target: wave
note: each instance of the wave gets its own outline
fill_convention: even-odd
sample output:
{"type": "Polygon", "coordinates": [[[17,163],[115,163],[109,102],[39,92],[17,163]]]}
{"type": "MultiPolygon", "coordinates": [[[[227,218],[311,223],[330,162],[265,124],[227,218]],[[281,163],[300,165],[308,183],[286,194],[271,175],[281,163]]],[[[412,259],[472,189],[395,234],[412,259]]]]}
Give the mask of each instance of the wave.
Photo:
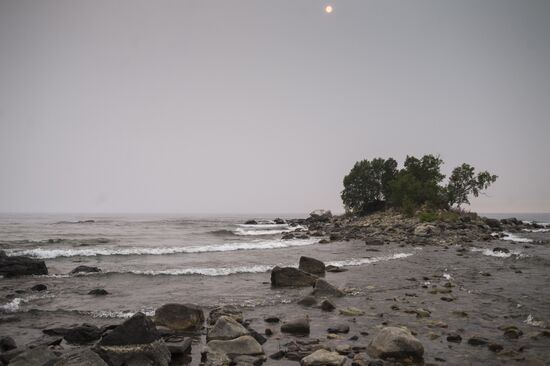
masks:
{"type": "Polygon", "coordinates": [[[318,238],[311,238],[309,239],[260,241],[243,243],[233,243],[217,245],[179,247],[151,247],[93,248],[39,248],[24,250],[20,250],[16,249],[6,250],[6,254],[9,256],[23,255],[43,259],[52,259],[62,257],[72,257],[81,256],[85,257],[100,256],[113,256],[117,255],[121,256],[136,255],[159,255],[186,254],[210,252],[219,252],[243,250],[249,250],[276,249],[299,246],[306,246],[318,243],[318,238]]]}
{"type": "Polygon", "coordinates": [[[286,229],[290,228],[289,224],[274,224],[269,223],[265,224],[238,224],[237,226],[241,227],[242,228],[263,229],[286,229]]]}
{"type": "Polygon", "coordinates": [[[521,231],[535,233],[550,232],[550,228],[540,228],[538,229],[524,229],[521,231]]]}
{"type": "Polygon", "coordinates": [[[507,232],[503,232],[504,235],[507,235],[501,239],[503,240],[515,242],[530,243],[534,241],[531,239],[521,237],[516,235],[512,233],[507,232]]]}
{"type": "Polygon", "coordinates": [[[508,258],[512,256],[522,257],[526,256],[523,254],[518,250],[512,250],[508,252],[496,251],[496,252],[489,248],[490,249],[476,248],[472,248],[471,251],[474,252],[482,252],[483,255],[497,257],[504,258],[508,258]]]}
{"type": "Polygon", "coordinates": [[[13,299],[9,302],[0,306],[0,313],[13,313],[21,311],[21,305],[30,302],[34,300],[50,298],[56,297],[51,294],[42,294],[40,295],[31,295],[27,297],[18,297],[13,299]]]}
{"type": "Polygon", "coordinates": [[[330,265],[341,267],[348,266],[357,266],[361,265],[374,263],[382,261],[386,261],[396,259],[400,259],[409,257],[413,255],[413,253],[396,253],[396,254],[384,256],[368,258],[356,258],[348,260],[338,261],[330,261],[325,264],[330,265]]]}

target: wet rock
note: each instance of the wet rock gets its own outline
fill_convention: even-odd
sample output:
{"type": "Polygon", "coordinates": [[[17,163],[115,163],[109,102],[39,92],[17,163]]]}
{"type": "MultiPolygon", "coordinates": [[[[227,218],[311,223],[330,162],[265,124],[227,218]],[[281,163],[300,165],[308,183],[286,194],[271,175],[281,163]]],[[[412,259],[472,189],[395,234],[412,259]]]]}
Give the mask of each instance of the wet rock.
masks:
{"type": "Polygon", "coordinates": [[[44,346],[39,346],[39,347],[28,349],[24,351],[12,359],[9,364],[11,366],[39,366],[52,365],[57,358],[57,357],[48,347],[44,346]]]}
{"type": "Polygon", "coordinates": [[[339,354],[343,355],[347,355],[351,353],[352,351],[352,349],[350,345],[348,344],[340,344],[335,347],[335,351],[339,354]]]}
{"type": "Polygon", "coordinates": [[[429,310],[425,309],[416,309],[414,312],[416,313],[416,317],[419,318],[426,318],[431,316],[431,312],[429,310]]]}
{"type": "Polygon", "coordinates": [[[231,340],[249,334],[249,331],[243,326],[232,318],[228,316],[220,316],[213,327],[208,333],[207,338],[209,340],[231,340]]]}
{"type": "Polygon", "coordinates": [[[189,330],[195,330],[201,328],[205,320],[203,310],[192,304],[182,304],[170,303],[162,306],[156,310],[154,318],[155,324],[165,326],[171,329],[180,331],[189,330]]]}
{"type": "Polygon", "coordinates": [[[325,267],[326,272],[337,273],[339,273],[348,271],[347,269],[340,267],[332,265],[329,265],[325,267]]]}
{"type": "Polygon", "coordinates": [[[206,347],[205,353],[220,353],[228,355],[231,358],[238,355],[260,355],[264,353],[261,345],[251,336],[246,335],[232,340],[215,340],[209,341],[206,347]]]}
{"type": "Polygon", "coordinates": [[[328,333],[337,334],[345,334],[349,333],[350,329],[349,325],[345,324],[341,324],[334,326],[330,327],[327,329],[328,333]]]}
{"type": "Polygon", "coordinates": [[[504,329],[504,337],[508,339],[517,339],[523,335],[523,332],[516,327],[514,326],[510,326],[505,328],[504,329]]]}
{"type": "Polygon", "coordinates": [[[208,318],[208,324],[214,325],[220,316],[228,316],[232,318],[239,323],[243,323],[243,315],[241,310],[237,307],[233,305],[225,305],[220,307],[217,307],[210,311],[208,318]]]}
{"type": "Polygon", "coordinates": [[[309,317],[298,317],[300,318],[293,319],[286,322],[281,326],[281,331],[286,333],[299,334],[309,334],[310,330],[309,317]]]}
{"type": "Polygon", "coordinates": [[[317,279],[314,284],[314,289],[312,293],[313,295],[318,296],[328,296],[341,297],[345,296],[345,293],[341,290],[327,282],[326,280],[322,279],[317,279]]]}
{"type": "Polygon", "coordinates": [[[271,274],[271,285],[274,287],[306,287],[313,286],[316,280],[317,280],[317,276],[311,274],[303,271],[296,268],[288,267],[279,267],[277,266],[272,269],[271,274]]]}
{"type": "Polygon", "coordinates": [[[8,256],[4,251],[0,251],[0,276],[3,276],[7,278],[12,277],[28,275],[47,275],[48,271],[44,261],[34,259],[22,256],[8,256]]]}
{"type": "Polygon", "coordinates": [[[43,284],[38,284],[34,286],[30,289],[33,291],[42,292],[40,291],[45,291],[47,290],[47,286],[43,284]]]}
{"type": "Polygon", "coordinates": [[[269,358],[276,360],[280,360],[281,359],[285,356],[285,352],[281,350],[278,351],[270,355],[269,358]]]}
{"type": "Polygon", "coordinates": [[[510,250],[506,248],[499,247],[495,247],[494,249],[493,247],[493,252],[496,253],[506,253],[506,254],[510,253],[510,250]]]}
{"type": "Polygon", "coordinates": [[[89,324],[83,324],[80,326],[74,327],[69,329],[64,336],[64,338],[68,343],[73,344],[83,344],[90,343],[97,340],[101,337],[102,333],[101,329],[96,326],[89,324]]]}
{"type": "Polygon", "coordinates": [[[367,352],[371,357],[385,359],[390,358],[394,358],[398,360],[410,357],[416,359],[420,359],[423,357],[424,349],[422,343],[411,334],[409,330],[395,327],[386,327],[381,330],[368,345],[367,352]]]}
{"type": "Polygon", "coordinates": [[[462,339],[462,338],[459,334],[453,333],[449,333],[446,338],[448,342],[457,343],[461,343],[462,339]]]}
{"type": "Polygon", "coordinates": [[[336,306],[331,300],[327,299],[326,299],[321,302],[321,309],[324,311],[329,312],[333,311],[336,307],[336,306]]]}
{"type": "Polygon", "coordinates": [[[253,220],[249,220],[245,221],[245,223],[243,224],[248,225],[257,225],[258,223],[257,221],[252,219],[253,220]]]}
{"type": "Polygon", "coordinates": [[[265,335],[269,337],[273,335],[273,330],[269,328],[266,328],[264,334],[265,332],[265,335]]]}
{"type": "Polygon", "coordinates": [[[239,355],[239,356],[234,357],[232,361],[232,365],[237,366],[260,366],[264,361],[265,363],[266,358],[264,355],[258,356],[243,355],[239,355]]]}
{"type": "Polygon", "coordinates": [[[15,341],[12,337],[8,336],[3,336],[1,337],[0,338],[0,353],[2,353],[17,348],[16,342],[15,341]]]}
{"type": "Polygon", "coordinates": [[[169,366],[171,358],[170,352],[165,344],[161,339],[153,342],[144,344],[134,344],[114,346],[103,346],[99,344],[94,347],[94,351],[99,354],[101,358],[107,362],[111,366],[136,366],[140,365],[163,366],[169,366]]]}
{"type": "Polygon", "coordinates": [[[100,346],[118,346],[142,344],[147,344],[156,341],[160,337],[154,323],[142,313],[138,312],[127,320],[102,337],[101,341],[99,343],[100,346]]]}
{"type": "Polygon", "coordinates": [[[283,233],[281,237],[282,240],[290,240],[295,239],[295,234],[291,232],[286,232],[288,233],[283,233]]]}
{"type": "Polygon", "coordinates": [[[488,349],[493,352],[497,353],[501,351],[504,347],[502,345],[495,343],[491,343],[489,344],[488,345],[488,349]]]}
{"type": "Polygon", "coordinates": [[[484,221],[486,225],[493,229],[496,229],[500,230],[501,228],[501,224],[499,220],[495,219],[487,218],[483,218],[484,221]]]}
{"type": "Polygon", "coordinates": [[[231,362],[230,358],[224,353],[219,352],[215,352],[209,351],[211,352],[204,353],[204,357],[206,360],[206,362],[204,362],[204,366],[229,366],[231,362]]]}
{"type": "Polygon", "coordinates": [[[320,349],[305,357],[300,360],[301,366],[340,366],[345,363],[346,357],[342,356],[335,352],[331,352],[324,349],[320,349]]]}
{"type": "Polygon", "coordinates": [[[365,314],[366,313],[362,310],[357,308],[351,307],[347,308],[338,310],[341,315],[350,316],[361,316],[365,314]]]}
{"type": "Polygon", "coordinates": [[[297,303],[303,306],[312,307],[310,306],[315,306],[317,303],[317,299],[313,296],[305,296],[305,297],[299,300],[298,301],[297,303]]]}
{"type": "Polygon", "coordinates": [[[325,274],[325,264],[321,261],[314,258],[303,256],[301,256],[299,260],[299,269],[305,272],[316,275],[320,276],[324,276],[325,274]]]}
{"type": "Polygon", "coordinates": [[[165,344],[172,356],[173,355],[182,355],[187,354],[191,352],[192,344],[192,338],[187,338],[185,339],[181,337],[173,337],[165,340],[165,344]]]}
{"type": "Polygon", "coordinates": [[[95,273],[102,272],[100,271],[102,270],[97,267],[81,265],[73,269],[70,273],[70,274],[85,273],[95,273]]]}
{"type": "Polygon", "coordinates": [[[384,241],[380,239],[371,237],[367,237],[365,240],[365,244],[368,246],[380,246],[384,245],[384,241]]]}
{"type": "Polygon", "coordinates": [[[95,289],[88,292],[89,295],[101,296],[104,296],[109,294],[109,292],[104,289],[95,289]]]}
{"type": "Polygon", "coordinates": [[[468,344],[474,346],[480,346],[485,345],[488,343],[488,339],[480,336],[475,335],[477,336],[474,336],[469,339],[468,340],[468,344]]]}
{"type": "Polygon", "coordinates": [[[247,327],[248,332],[249,330],[249,335],[253,337],[256,341],[262,345],[267,342],[267,339],[261,334],[255,330],[249,327],[247,327]]]}
{"type": "Polygon", "coordinates": [[[272,316],[264,318],[264,321],[268,323],[276,323],[280,322],[280,318],[279,318],[275,316],[272,316]]]}
{"type": "Polygon", "coordinates": [[[61,355],[57,361],[51,366],[108,366],[108,364],[96,353],[89,349],[85,349],[77,348],[61,355]]]}
{"type": "Polygon", "coordinates": [[[3,352],[0,352],[0,365],[5,365],[9,364],[12,359],[21,354],[26,350],[24,349],[16,348],[11,350],[3,352]]]}
{"type": "Polygon", "coordinates": [[[322,244],[326,244],[330,243],[330,241],[326,239],[322,239],[317,243],[322,244]]]}

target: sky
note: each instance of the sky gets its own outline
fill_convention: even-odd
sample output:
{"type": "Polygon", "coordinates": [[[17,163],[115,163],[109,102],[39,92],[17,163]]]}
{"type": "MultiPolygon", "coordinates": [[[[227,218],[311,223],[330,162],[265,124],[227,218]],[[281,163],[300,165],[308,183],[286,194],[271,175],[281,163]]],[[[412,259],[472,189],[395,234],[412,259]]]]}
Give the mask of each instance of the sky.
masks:
{"type": "Polygon", "coordinates": [[[0,0],[0,212],[155,213],[304,213],[321,207],[341,213],[342,180],[357,160],[392,157],[402,163],[407,155],[440,154],[446,175],[463,161],[500,176],[484,197],[472,200],[471,209],[482,212],[550,212],[550,0],[336,0],[218,1],[206,0],[42,0],[0,0]],[[328,4],[334,8],[331,14],[323,11],[328,4]]]}

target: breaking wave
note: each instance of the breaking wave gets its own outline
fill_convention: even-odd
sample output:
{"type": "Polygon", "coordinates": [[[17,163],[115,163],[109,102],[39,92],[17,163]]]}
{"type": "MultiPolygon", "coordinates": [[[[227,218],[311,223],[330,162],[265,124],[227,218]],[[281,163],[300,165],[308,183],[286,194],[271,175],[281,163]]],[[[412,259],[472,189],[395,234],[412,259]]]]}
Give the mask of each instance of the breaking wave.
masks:
{"type": "Polygon", "coordinates": [[[259,241],[243,243],[234,243],[214,245],[198,246],[168,247],[134,247],[102,248],[39,248],[24,250],[20,250],[14,249],[5,251],[10,256],[21,255],[44,259],[52,259],[62,257],[72,257],[81,256],[85,257],[100,256],[109,256],[148,255],[160,255],[201,253],[208,252],[219,252],[243,250],[248,250],[277,249],[291,247],[312,245],[318,242],[318,238],[313,238],[309,239],[289,240],[277,240],[259,241]]]}
{"type": "Polygon", "coordinates": [[[42,294],[40,295],[31,295],[27,297],[18,297],[14,298],[10,301],[0,306],[0,313],[15,313],[20,311],[22,305],[30,302],[36,300],[41,299],[52,298],[55,296],[51,294],[42,294]]]}
{"type": "Polygon", "coordinates": [[[504,258],[508,258],[512,256],[516,256],[521,257],[526,256],[517,250],[512,250],[508,252],[496,251],[496,252],[489,248],[488,249],[478,248],[472,248],[471,251],[474,252],[482,252],[482,254],[488,256],[504,258]]]}

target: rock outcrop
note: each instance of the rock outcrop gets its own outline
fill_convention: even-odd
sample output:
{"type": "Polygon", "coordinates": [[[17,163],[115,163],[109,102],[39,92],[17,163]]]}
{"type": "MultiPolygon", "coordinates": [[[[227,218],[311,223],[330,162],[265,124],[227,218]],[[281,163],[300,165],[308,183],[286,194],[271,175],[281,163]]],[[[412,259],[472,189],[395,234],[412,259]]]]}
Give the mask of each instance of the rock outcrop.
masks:
{"type": "Polygon", "coordinates": [[[8,256],[4,251],[0,251],[0,276],[8,277],[12,277],[28,275],[47,275],[48,271],[45,262],[41,260],[38,260],[22,256],[8,256]]]}

